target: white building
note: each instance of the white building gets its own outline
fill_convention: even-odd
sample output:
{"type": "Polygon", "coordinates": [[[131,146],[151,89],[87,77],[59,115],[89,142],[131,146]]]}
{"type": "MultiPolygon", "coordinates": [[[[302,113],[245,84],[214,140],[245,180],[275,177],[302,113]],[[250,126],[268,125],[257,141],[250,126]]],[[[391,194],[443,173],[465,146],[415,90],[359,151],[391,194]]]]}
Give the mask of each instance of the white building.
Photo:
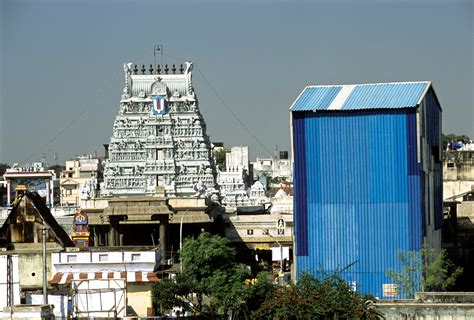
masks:
{"type": "Polygon", "coordinates": [[[21,166],[16,163],[4,173],[3,177],[6,182],[7,190],[7,207],[11,206],[14,200],[15,192],[16,187],[20,184],[25,185],[29,191],[38,193],[41,197],[45,198],[46,203],[48,207],[52,207],[54,204],[54,183],[56,180],[56,176],[54,170],[47,170],[42,163],[38,162],[30,165],[21,166]]]}
{"type": "Polygon", "coordinates": [[[132,316],[145,317],[149,314],[152,307],[152,299],[151,292],[152,284],[158,280],[154,271],[161,257],[155,249],[115,250],[108,248],[102,249],[94,248],[93,250],[60,252],[52,254],[52,271],[53,277],[48,283],[58,288],[67,288],[75,292],[72,298],[74,316],[103,317],[120,316],[118,317],[132,316]]]}
{"type": "Polygon", "coordinates": [[[292,174],[292,170],[291,161],[288,156],[288,152],[275,150],[274,155],[269,158],[256,158],[256,161],[251,163],[253,170],[253,177],[255,181],[261,176],[269,176],[273,178],[278,178],[283,179],[288,182],[293,182],[292,174]]]}

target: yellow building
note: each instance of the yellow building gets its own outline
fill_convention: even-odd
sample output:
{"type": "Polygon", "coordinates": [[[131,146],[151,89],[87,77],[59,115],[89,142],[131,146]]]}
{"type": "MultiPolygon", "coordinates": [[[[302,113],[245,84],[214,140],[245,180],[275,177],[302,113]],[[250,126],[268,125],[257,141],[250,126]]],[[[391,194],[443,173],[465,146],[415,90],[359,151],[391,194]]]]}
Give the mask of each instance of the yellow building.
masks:
{"type": "Polygon", "coordinates": [[[75,159],[66,161],[66,169],[62,171],[60,181],[60,189],[61,199],[60,201],[62,206],[80,206],[80,201],[89,199],[95,197],[101,180],[102,162],[100,158],[89,156],[83,156],[75,159]]]}

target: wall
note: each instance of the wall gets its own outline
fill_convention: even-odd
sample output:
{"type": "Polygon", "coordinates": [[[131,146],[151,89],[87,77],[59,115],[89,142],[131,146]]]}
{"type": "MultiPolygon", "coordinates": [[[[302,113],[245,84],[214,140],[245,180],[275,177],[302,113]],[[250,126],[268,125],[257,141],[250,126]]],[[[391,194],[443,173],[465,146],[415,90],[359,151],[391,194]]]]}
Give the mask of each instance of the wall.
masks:
{"type": "MultiPolygon", "coordinates": [[[[23,253],[19,254],[19,261],[20,283],[21,288],[36,289],[42,288],[43,284],[43,259],[41,250],[37,253],[23,253]]],[[[47,256],[47,279],[49,280],[52,274],[51,271],[51,253],[48,253],[47,256]]]]}
{"type": "MultiPolygon", "coordinates": [[[[68,297],[67,293],[60,294],[52,293],[48,293],[48,304],[54,305],[53,312],[56,319],[66,319],[68,315],[68,297]]],[[[33,305],[39,305],[43,303],[43,293],[27,293],[25,299],[26,297],[26,304],[33,305]]]]}
{"type": "Polygon", "coordinates": [[[474,319],[474,293],[470,292],[452,292],[448,293],[442,292],[424,292],[422,293],[415,293],[415,300],[406,300],[377,303],[375,307],[384,314],[385,319],[412,319],[439,320],[474,319]]]}
{"type": "Polygon", "coordinates": [[[94,252],[90,251],[82,252],[72,252],[66,252],[54,253],[52,259],[52,265],[53,273],[60,272],[97,272],[105,270],[108,272],[131,271],[152,271],[156,262],[156,251],[98,251],[94,252]],[[139,259],[135,260],[131,258],[135,255],[140,255],[139,259]],[[105,258],[106,260],[101,261],[101,257],[105,258]]]}
{"type": "MultiPolygon", "coordinates": [[[[463,193],[469,191],[474,190],[474,151],[445,151],[443,155],[444,166],[443,167],[443,198],[446,199],[463,193]]],[[[463,200],[460,197],[458,200],[463,200]]]]}
{"type": "MultiPolygon", "coordinates": [[[[7,255],[3,253],[0,257],[0,311],[7,305],[7,293],[8,295],[7,287],[8,289],[7,280],[8,279],[7,272],[8,268],[7,267],[7,255]]],[[[13,287],[13,304],[20,304],[20,289],[19,280],[20,282],[19,275],[19,262],[18,255],[12,255],[11,261],[13,270],[12,273],[13,279],[12,283],[13,287]]]]}
{"type": "Polygon", "coordinates": [[[133,309],[139,317],[147,317],[147,309],[152,307],[152,298],[151,289],[152,285],[149,283],[140,284],[128,283],[127,286],[127,299],[128,301],[127,305],[132,307],[133,309]]]}
{"type": "Polygon", "coordinates": [[[294,175],[295,225],[297,274],[303,271],[316,272],[321,269],[331,273],[353,264],[343,275],[359,292],[372,294],[382,299],[390,296],[384,295],[383,286],[393,282],[385,275],[388,269],[401,270],[401,265],[397,258],[397,250],[412,251],[421,249],[425,236],[432,245],[440,245],[441,189],[441,175],[439,157],[436,163],[436,145],[439,141],[440,113],[430,110],[439,106],[434,103],[433,95],[420,112],[416,109],[378,111],[312,112],[293,112],[293,141],[295,165],[294,175]]]}

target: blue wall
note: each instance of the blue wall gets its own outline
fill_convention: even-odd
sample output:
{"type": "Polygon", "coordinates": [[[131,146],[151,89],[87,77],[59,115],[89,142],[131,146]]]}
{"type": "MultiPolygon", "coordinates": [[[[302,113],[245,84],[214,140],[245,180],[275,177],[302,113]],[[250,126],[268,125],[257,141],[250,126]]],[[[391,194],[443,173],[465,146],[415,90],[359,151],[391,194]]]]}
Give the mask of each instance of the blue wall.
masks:
{"type": "Polygon", "coordinates": [[[423,235],[424,205],[422,199],[421,170],[417,157],[416,108],[409,109],[332,112],[293,112],[293,126],[296,262],[297,274],[303,271],[316,272],[321,269],[331,272],[355,263],[343,276],[352,284],[355,280],[356,291],[372,294],[382,299],[382,284],[391,282],[384,273],[389,269],[401,269],[400,263],[397,259],[397,250],[417,250],[421,248],[423,235]]]}

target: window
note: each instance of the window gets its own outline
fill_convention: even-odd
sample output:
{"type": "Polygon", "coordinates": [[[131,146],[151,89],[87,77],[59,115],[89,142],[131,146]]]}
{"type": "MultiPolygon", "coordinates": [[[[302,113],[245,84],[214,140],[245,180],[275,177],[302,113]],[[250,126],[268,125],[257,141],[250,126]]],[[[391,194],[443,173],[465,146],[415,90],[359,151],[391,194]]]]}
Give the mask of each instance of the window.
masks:
{"type": "Polygon", "coordinates": [[[108,255],[106,254],[99,254],[99,261],[101,262],[108,261],[108,255]]]}
{"type": "Polygon", "coordinates": [[[448,162],[447,165],[448,168],[454,168],[455,166],[456,165],[452,162],[448,162]]]}
{"type": "Polygon", "coordinates": [[[253,235],[253,229],[248,229],[247,231],[247,235],[253,235]]]}
{"type": "Polygon", "coordinates": [[[262,231],[262,235],[268,235],[269,233],[269,229],[263,229],[262,231]]]}
{"type": "Polygon", "coordinates": [[[140,260],[140,254],[132,254],[131,256],[131,260],[134,261],[140,260]]]}
{"type": "Polygon", "coordinates": [[[77,260],[77,255],[67,255],[67,262],[76,262],[77,260]]]}

